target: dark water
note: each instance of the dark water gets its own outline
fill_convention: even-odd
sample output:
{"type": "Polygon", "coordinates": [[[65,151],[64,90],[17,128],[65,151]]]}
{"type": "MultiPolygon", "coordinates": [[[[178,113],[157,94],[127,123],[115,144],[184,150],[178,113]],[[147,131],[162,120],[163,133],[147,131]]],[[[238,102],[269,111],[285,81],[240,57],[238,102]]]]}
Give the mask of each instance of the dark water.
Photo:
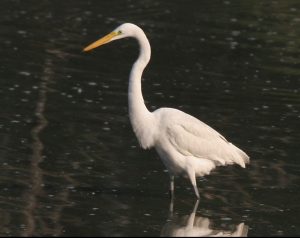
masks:
{"type": "Polygon", "coordinates": [[[8,0],[0,3],[0,158],[0,236],[99,236],[220,235],[275,236],[300,235],[299,209],[300,193],[299,131],[300,45],[300,1],[279,1],[115,1],[20,1],[8,0]],[[82,48],[125,22],[132,22],[144,28],[152,46],[152,59],[144,74],[143,91],[148,108],[152,110],[164,106],[178,108],[195,116],[215,128],[250,155],[252,163],[245,169],[235,166],[220,167],[207,177],[198,180],[201,197],[198,207],[189,181],[177,178],[173,215],[169,214],[170,200],[168,194],[169,176],[155,152],[140,149],[131,128],[127,112],[127,91],[129,70],[138,53],[135,40],[118,41],[86,55],[81,52],[82,48]]]}

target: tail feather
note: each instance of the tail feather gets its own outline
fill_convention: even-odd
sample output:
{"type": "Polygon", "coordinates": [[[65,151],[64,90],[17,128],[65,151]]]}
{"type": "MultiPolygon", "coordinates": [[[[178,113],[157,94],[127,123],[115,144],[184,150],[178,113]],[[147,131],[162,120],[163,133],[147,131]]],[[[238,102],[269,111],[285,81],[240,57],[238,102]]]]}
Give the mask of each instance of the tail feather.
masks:
{"type": "Polygon", "coordinates": [[[240,165],[241,167],[245,168],[245,165],[250,162],[249,156],[243,151],[231,143],[230,143],[233,149],[234,149],[232,154],[233,158],[235,158],[236,163],[240,165]]]}

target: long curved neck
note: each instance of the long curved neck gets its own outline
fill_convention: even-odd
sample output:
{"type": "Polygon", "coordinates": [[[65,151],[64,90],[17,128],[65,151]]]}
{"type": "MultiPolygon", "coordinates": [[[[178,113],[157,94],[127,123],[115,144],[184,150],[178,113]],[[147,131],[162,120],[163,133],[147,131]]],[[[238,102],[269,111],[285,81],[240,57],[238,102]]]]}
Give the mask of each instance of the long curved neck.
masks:
{"type": "Polygon", "coordinates": [[[139,27],[135,33],[133,37],[137,39],[140,49],[139,57],[133,65],[130,75],[129,80],[128,96],[129,110],[129,115],[132,126],[135,133],[139,141],[143,148],[151,147],[152,142],[148,141],[149,133],[148,129],[152,127],[153,123],[152,117],[152,113],[149,112],[145,105],[142,93],[141,83],[141,79],[143,71],[148,63],[150,59],[151,53],[151,48],[148,40],[143,31],[139,27]]]}
{"type": "Polygon", "coordinates": [[[139,56],[135,63],[134,63],[130,74],[129,81],[128,95],[129,109],[129,113],[132,124],[138,123],[139,120],[143,120],[144,117],[150,114],[144,103],[141,86],[141,79],[143,71],[148,63],[150,59],[151,53],[151,48],[148,40],[144,33],[141,29],[138,29],[135,35],[140,47],[140,51],[139,56]]]}

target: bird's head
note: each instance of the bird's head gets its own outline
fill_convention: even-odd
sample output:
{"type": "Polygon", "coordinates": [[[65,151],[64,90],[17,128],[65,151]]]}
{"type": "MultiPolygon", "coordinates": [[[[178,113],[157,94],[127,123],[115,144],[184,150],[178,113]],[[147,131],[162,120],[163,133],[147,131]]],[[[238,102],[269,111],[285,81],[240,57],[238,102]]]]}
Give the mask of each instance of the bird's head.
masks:
{"type": "Polygon", "coordinates": [[[139,28],[135,25],[130,23],[124,23],[108,34],[96,41],[84,48],[83,51],[89,51],[100,46],[108,43],[115,40],[121,39],[127,37],[132,37],[134,36],[136,31],[139,28]]]}

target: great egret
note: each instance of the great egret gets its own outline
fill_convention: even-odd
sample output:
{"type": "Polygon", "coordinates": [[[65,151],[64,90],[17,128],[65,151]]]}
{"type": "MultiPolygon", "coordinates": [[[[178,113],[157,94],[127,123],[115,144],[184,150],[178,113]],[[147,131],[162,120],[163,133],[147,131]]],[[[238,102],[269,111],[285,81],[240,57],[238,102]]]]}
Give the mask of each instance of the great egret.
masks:
{"type": "Polygon", "coordinates": [[[193,186],[197,199],[199,195],[195,177],[207,175],[218,165],[237,164],[244,168],[249,161],[247,154],[229,142],[221,135],[216,131],[204,123],[194,117],[179,110],[171,108],[160,108],[151,113],[146,107],[144,103],[141,87],[141,77],[144,69],[150,60],[151,52],[151,48],[148,40],[142,29],[135,25],[130,23],[126,23],[121,25],[107,35],[87,46],[83,51],[88,51],[112,41],[128,37],[133,37],[138,41],[140,48],[139,57],[133,65],[129,78],[128,98],[129,108],[129,115],[132,126],[136,136],[142,148],[146,149],[154,147],[168,170],[170,177],[170,189],[172,197],[174,193],[174,176],[181,175],[189,178],[193,186]]]}

